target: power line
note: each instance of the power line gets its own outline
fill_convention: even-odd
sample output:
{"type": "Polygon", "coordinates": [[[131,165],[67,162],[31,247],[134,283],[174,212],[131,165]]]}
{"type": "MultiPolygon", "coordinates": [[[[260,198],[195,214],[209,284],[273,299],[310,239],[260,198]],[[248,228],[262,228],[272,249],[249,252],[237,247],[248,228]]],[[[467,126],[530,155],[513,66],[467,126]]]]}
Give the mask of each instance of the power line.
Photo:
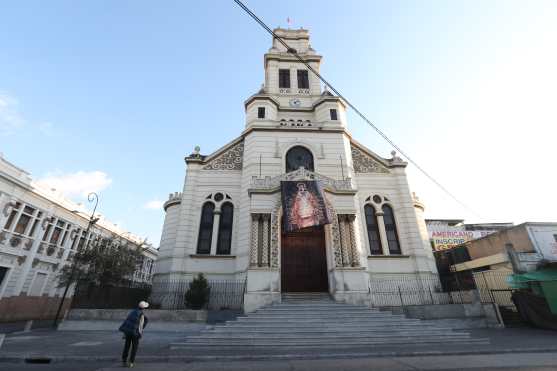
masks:
{"type": "Polygon", "coordinates": [[[233,0],[239,6],[262,27],[285,47],[288,53],[292,54],[294,56],[302,63],[332,91],[340,98],[361,118],[368,124],[388,143],[402,155],[430,180],[454,200],[466,209],[481,218],[477,213],[461,201],[431,175],[408,155],[359,110],[317,71],[312,67],[299,55],[295,49],[290,47],[287,43],[270,28],[254,13],[244,4],[239,0],[233,0]]]}

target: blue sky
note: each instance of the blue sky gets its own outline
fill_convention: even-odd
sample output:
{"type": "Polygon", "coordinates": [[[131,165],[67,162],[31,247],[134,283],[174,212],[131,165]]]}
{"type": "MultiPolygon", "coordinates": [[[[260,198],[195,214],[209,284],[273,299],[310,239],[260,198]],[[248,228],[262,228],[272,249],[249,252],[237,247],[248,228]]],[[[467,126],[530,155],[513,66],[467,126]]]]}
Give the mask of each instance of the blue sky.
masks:
{"type": "MultiPolygon", "coordinates": [[[[87,190],[97,190],[101,197],[99,210],[111,220],[158,245],[163,218],[162,209],[150,208],[182,188],[185,166],[183,159],[197,145],[208,154],[237,136],[244,127],[243,100],[257,90],[264,79],[262,59],[272,40],[230,0],[207,2],[163,1],[5,1],[0,14],[0,150],[8,160],[29,171],[35,179],[52,182],[79,202],[87,190]]],[[[285,26],[287,16],[293,20],[292,26],[310,28],[313,46],[324,58],[322,73],[420,164],[475,211],[475,215],[454,202],[412,168],[408,169],[411,185],[425,203],[427,216],[465,218],[469,221],[557,221],[557,204],[555,163],[557,60],[556,1],[280,1],[245,1],[270,27],[285,26]]],[[[350,113],[349,128],[355,138],[385,157],[392,150],[367,125],[350,113]]]]}

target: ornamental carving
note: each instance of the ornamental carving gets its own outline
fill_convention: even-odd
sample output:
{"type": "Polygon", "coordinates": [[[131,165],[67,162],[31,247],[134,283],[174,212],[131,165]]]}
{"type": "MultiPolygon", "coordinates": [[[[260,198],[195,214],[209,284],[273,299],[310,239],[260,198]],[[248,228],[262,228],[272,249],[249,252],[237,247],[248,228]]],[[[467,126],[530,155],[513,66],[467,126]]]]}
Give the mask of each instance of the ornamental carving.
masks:
{"type": "Polygon", "coordinates": [[[280,244],[280,230],[281,226],[280,217],[282,206],[280,200],[272,211],[271,216],[271,237],[270,258],[270,262],[271,268],[279,268],[280,250],[279,248],[280,244]]]}
{"type": "Polygon", "coordinates": [[[32,263],[32,267],[34,268],[40,263],[40,259],[34,258],[36,259],[33,259],[32,263]]]}
{"type": "Polygon", "coordinates": [[[28,251],[32,248],[33,242],[33,240],[31,239],[27,239],[26,243],[24,245],[23,249],[28,251]]]}
{"type": "Polygon", "coordinates": [[[9,243],[11,247],[15,248],[19,246],[22,241],[22,239],[20,237],[14,236],[10,239],[9,243]]]}
{"type": "Polygon", "coordinates": [[[282,174],[274,177],[267,176],[263,178],[259,178],[253,175],[251,182],[251,187],[255,189],[272,189],[280,187],[281,181],[290,181],[313,180],[317,181],[322,187],[335,191],[353,191],[351,180],[348,176],[342,180],[337,180],[300,167],[299,169],[291,172],[282,174]]]}
{"type": "MultiPolygon", "coordinates": [[[[280,246],[281,226],[282,204],[280,200],[271,213],[271,242],[270,253],[271,257],[270,262],[271,268],[279,268],[280,264],[280,246]]],[[[336,267],[342,267],[341,245],[338,218],[336,212],[327,198],[325,198],[326,207],[333,219],[333,223],[331,224],[332,236],[332,246],[336,267]]]]}
{"type": "Polygon", "coordinates": [[[225,152],[219,155],[214,159],[210,161],[207,165],[202,168],[205,170],[241,170],[243,163],[243,157],[244,145],[243,141],[241,141],[225,151],[225,152]]]}
{"type": "Polygon", "coordinates": [[[333,256],[334,254],[335,267],[342,267],[343,263],[341,245],[341,240],[340,229],[338,220],[338,216],[336,212],[333,208],[330,208],[333,221],[331,225],[333,256]]]}
{"type": "Polygon", "coordinates": [[[3,244],[4,242],[7,238],[7,233],[3,231],[4,232],[0,232],[0,244],[3,244]]]}
{"type": "Polygon", "coordinates": [[[56,249],[54,246],[49,246],[47,249],[46,254],[47,252],[47,256],[51,256],[55,253],[56,249]]]}
{"type": "Polygon", "coordinates": [[[22,256],[18,256],[17,258],[17,262],[20,267],[25,261],[26,261],[27,257],[28,256],[24,255],[22,256]]]}
{"type": "Polygon", "coordinates": [[[353,163],[354,171],[356,173],[387,173],[389,172],[387,168],[374,158],[372,156],[351,144],[351,151],[353,163]]]}
{"type": "Polygon", "coordinates": [[[3,210],[3,212],[2,212],[5,217],[8,217],[10,212],[10,208],[12,208],[16,206],[16,202],[15,202],[11,201],[13,202],[8,202],[4,205],[3,210]]]}

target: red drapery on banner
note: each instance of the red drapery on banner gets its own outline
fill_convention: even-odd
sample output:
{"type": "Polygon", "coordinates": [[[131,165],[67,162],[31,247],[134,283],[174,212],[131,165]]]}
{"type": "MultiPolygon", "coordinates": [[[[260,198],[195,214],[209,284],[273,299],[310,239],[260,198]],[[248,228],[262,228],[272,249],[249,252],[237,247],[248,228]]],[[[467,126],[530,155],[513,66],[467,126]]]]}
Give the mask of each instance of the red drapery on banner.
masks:
{"type": "Polygon", "coordinates": [[[283,209],[283,224],[285,232],[291,232],[297,230],[331,223],[331,218],[326,207],[325,201],[322,189],[317,181],[281,181],[281,193],[283,209]]]}

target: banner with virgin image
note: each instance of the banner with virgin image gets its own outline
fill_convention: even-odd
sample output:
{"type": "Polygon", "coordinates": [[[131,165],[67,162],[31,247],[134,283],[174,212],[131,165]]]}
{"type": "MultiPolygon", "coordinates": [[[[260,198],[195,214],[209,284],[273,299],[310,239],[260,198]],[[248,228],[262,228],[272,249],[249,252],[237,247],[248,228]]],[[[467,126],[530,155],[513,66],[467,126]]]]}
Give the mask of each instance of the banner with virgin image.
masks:
{"type": "Polygon", "coordinates": [[[286,232],[290,232],[305,228],[323,225],[331,223],[331,217],[328,212],[326,207],[324,195],[322,189],[317,181],[281,181],[281,192],[283,211],[283,227],[286,232]]]}

